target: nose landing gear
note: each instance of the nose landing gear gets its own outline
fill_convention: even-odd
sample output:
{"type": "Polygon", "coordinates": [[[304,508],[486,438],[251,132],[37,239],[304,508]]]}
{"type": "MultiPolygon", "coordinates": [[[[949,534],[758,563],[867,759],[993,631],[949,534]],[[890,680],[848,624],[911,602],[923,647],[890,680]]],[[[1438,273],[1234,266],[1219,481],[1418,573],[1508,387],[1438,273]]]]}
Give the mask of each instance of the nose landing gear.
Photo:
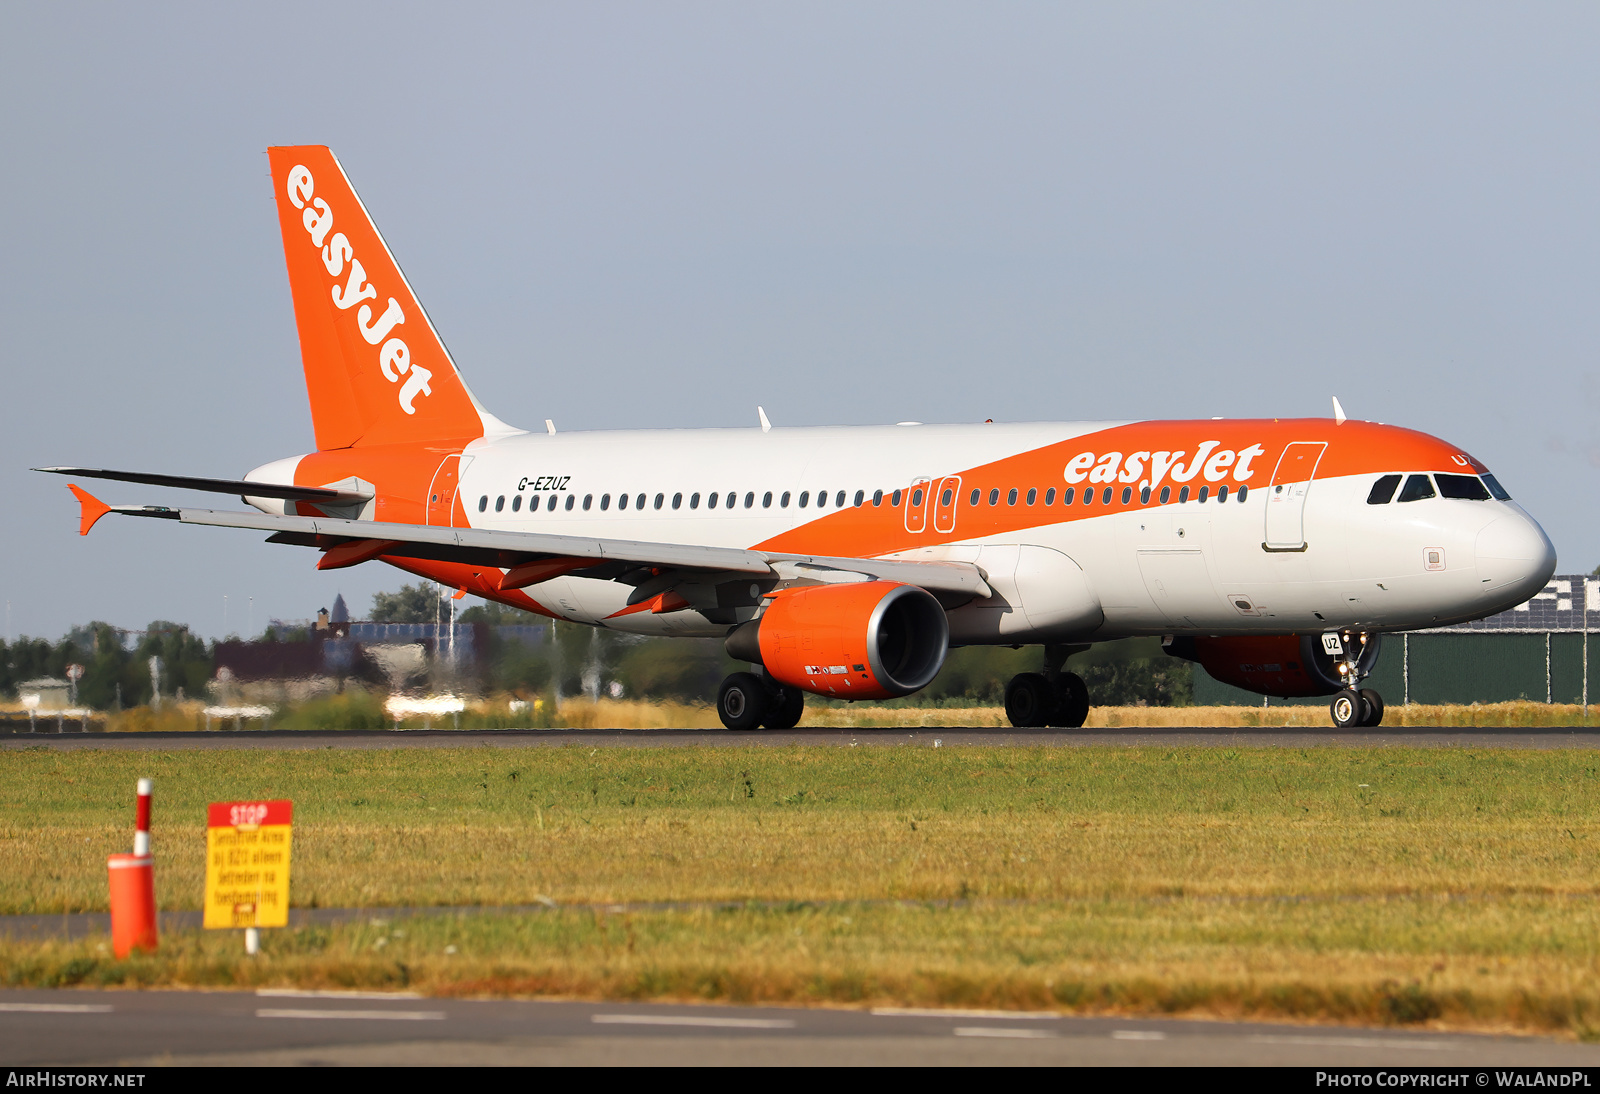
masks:
{"type": "Polygon", "coordinates": [[[1326,633],[1322,637],[1323,652],[1337,659],[1332,667],[1345,687],[1335,694],[1330,704],[1330,714],[1336,728],[1376,727],[1381,724],[1385,707],[1381,696],[1376,690],[1356,686],[1372,671],[1377,659],[1379,636],[1361,632],[1326,633]]]}

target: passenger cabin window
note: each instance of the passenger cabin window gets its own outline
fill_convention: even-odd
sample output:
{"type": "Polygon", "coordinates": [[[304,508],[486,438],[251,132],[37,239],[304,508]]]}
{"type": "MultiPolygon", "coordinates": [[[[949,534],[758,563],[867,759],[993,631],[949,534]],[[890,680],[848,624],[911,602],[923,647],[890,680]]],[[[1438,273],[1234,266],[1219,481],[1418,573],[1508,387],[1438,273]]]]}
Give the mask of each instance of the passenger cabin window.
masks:
{"type": "Polygon", "coordinates": [[[810,491],[802,491],[799,496],[798,505],[801,508],[805,508],[808,506],[810,495],[810,491]]]}
{"type": "Polygon", "coordinates": [[[1102,492],[1101,503],[1108,505],[1112,503],[1113,488],[1107,485],[1102,492]]]}
{"type": "Polygon", "coordinates": [[[1180,504],[1188,502],[1191,490],[1189,486],[1186,485],[1180,488],[1179,499],[1180,504]]]}
{"type": "Polygon", "coordinates": [[[1011,488],[1008,493],[1007,498],[1007,504],[1014,506],[1018,500],[1018,490],[1015,488],[1011,488]]]}
{"type": "Polygon", "coordinates": [[[1486,473],[1481,478],[1494,498],[1501,501],[1510,501],[1511,497],[1509,494],[1492,474],[1486,473]]]}
{"type": "Polygon", "coordinates": [[[1121,493],[1121,502],[1125,505],[1131,501],[1133,491],[1131,487],[1125,486],[1121,493]]]}
{"type": "Polygon", "coordinates": [[[1095,498],[1095,491],[1093,487],[1089,487],[1084,490],[1082,505],[1092,505],[1095,498]]]}
{"type": "Polygon", "coordinates": [[[744,506],[747,510],[754,506],[755,496],[753,492],[747,492],[744,501],[744,506]]]}
{"type": "Polygon", "coordinates": [[[880,489],[875,491],[872,497],[872,504],[876,507],[880,507],[883,500],[883,491],[880,489]]]}
{"type": "Polygon", "coordinates": [[[552,494],[548,496],[546,508],[547,511],[552,512],[556,509],[559,499],[558,495],[552,494]]]}
{"type": "Polygon", "coordinates": [[[1490,499],[1490,495],[1483,482],[1477,476],[1439,473],[1434,476],[1441,496],[1448,499],[1481,501],[1490,499]]]}
{"type": "Polygon", "coordinates": [[[1030,488],[1026,495],[1026,504],[1030,506],[1035,505],[1037,498],[1037,488],[1030,488]]]}
{"type": "Polygon", "coordinates": [[[969,497],[969,505],[975,507],[980,503],[981,491],[979,488],[973,488],[969,497]]]}
{"type": "Polygon", "coordinates": [[[891,494],[891,503],[893,507],[899,507],[902,499],[902,491],[898,489],[891,494]]]}
{"type": "Polygon", "coordinates": [[[772,504],[773,498],[773,493],[769,491],[764,493],[762,501],[762,508],[770,508],[772,504]]]}
{"type": "Polygon", "coordinates": [[[859,490],[854,494],[853,505],[856,507],[860,507],[864,504],[865,498],[864,491],[859,490]]]}
{"type": "Polygon", "coordinates": [[[941,493],[941,505],[947,507],[951,505],[954,498],[953,489],[947,488],[941,493]]]}
{"type": "Polygon", "coordinates": [[[584,511],[590,511],[594,499],[592,494],[587,494],[584,499],[582,507],[584,511]]]}
{"type": "Polygon", "coordinates": [[[1045,494],[1044,504],[1047,506],[1054,504],[1056,497],[1057,490],[1053,487],[1048,489],[1045,494]]]}
{"type": "Polygon", "coordinates": [[[989,506],[994,506],[998,504],[999,498],[999,492],[998,488],[992,488],[989,493],[988,502],[989,506]]]}
{"type": "MultiPolygon", "coordinates": [[[[1236,496],[1238,502],[1244,502],[1249,494],[1249,486],[1242,484],[1238,488],[1236,496]]],[[[1227,489],[1224,486],[1223,490],[1227,489]]]]}
{"type": "Polygon", "coordinates": [[[816,497],[816,507],[820,508],[824,508],[827,503],[828,495],[826,490],[818,490],[816,497]]]}
{"type": "Polygon", "coordinates": [[[846,494],[844,490],[839,490],[835,498],[835,507],[843,507],[846,502],[846,494]]]}
{"type": "Polygon", "coordinates": [[[911,497],[911,504],[913,508],[917,508],[921,506],[923,501],[924,493],[923,489],[919,487],[913,490],[911,497]]]}
{"type": "Polygon", "coordinates": [[[629,505],[629,495],[624,493],[618,495],[618,510],[626,510],[629,505]]]}
{"type": "Polygon", "coordinates": [[[1432,498],[1436,496],[1433,486],[1427,475],[1410,475],[1407,480],[1399,495],[1398,502],[1403,503],[1432,498]]]}
{"type": "Polygon", "coordinates": [[[1210,487],[1202,485],[1198,490],[1197,500],[1199,503],[1203,503],[1207,501],[1209,495],[1210,487]]]}
{"type": "Polygon", "coordinates": [[[672,508],[676,510],[681,508],[683,500],[683,495],[681,492],[677,492],[673,495],[672,502],[672,508]]]}
{"type": "Polygon", "coordinates": [[[602,495],[600,505],[601,511],[606,511],[610,508],[611,496],[607,493],[602,495]]]}
{"type": "Polygon", "coordinates": [[[1163,486],[1160,492],[1159,499],[1162,504],[1165,504],[1169,502],[1171,495],[1171,486],[1163,486]]]}
{"type": "Polygon", "coordinates": [[[1148,504],[1151,496],[1151,488],[1148,486],[1143,486],[1140,491],[1140,498],[1141,504],[1148,504]]]}
{"type": "MultiPolygon", "coordinates": [[[[779,500],[779,504],[780,508],[786,508],[790,505],[791,495],[790,491],[784,491],[779,500]]],[[[881,503],[881,492],[880,490],[874,500],[874,505],[881,503]]]]}
{"type": "Polygon", "coordinates": [[[480,498],[480,503],[478,507],[479,512],[483,512],[487,510],[488,499],[486,495],[480,498]]]}
{"type": "Polygon", "coordinates": [[[646,500],[646,494],[640,492],[635,499],[635,508],[641,510],[645,508],[646,500]]]}
{"type": "Polygon", "coordinates": [[[506,499],[505,496],[500,496],[496,498],[495,509],[496,513],[503,511],[506,499]]]}
{"type": "Polygon", "coordinates": [[[1075,493],[1075,487],[1069,487],[1064,492],[1062,496],[1062,505],[1067,506],[1073,504],[1075,493]]]}
{"type": "Polygon", "coordinates": [[[1372,505],[1390,504],[1401,480],[1401,476],[1397,474],[1383,475],[1374,483],[1367,500],[1367,504],[1372,505]]]}
{"type": "Polygon", "coordinates": [[[574,507],[576,499],[576,495],[569,494],[566,498],[564,508],[567,511],[571,511],[574,507]]]}
{"type": "Polygon", "coordinates": [[[691,510],[696,510],[699,506],[701,498],[701,494],[698,492],[691,493],[689,505],[691,510]]]}
{"type": "Polygon", "coordinates": [[[521,495],[517,495],[512,498],[512,511],[516,512],[520,511],[522,500],[521,495]]]}
{"type": "Polygon", "coordinates": [[[1224,503],[1228,500],[1229,488],[1226,484],[1218,487],[1217,496],[1218,503],[1224,503]]]}
{"type": "Polygon", "coordinates": [[[654,499],[654,508],[660,510],[663,506],[665,498],[663,493],[658,493],[654,499]]]}

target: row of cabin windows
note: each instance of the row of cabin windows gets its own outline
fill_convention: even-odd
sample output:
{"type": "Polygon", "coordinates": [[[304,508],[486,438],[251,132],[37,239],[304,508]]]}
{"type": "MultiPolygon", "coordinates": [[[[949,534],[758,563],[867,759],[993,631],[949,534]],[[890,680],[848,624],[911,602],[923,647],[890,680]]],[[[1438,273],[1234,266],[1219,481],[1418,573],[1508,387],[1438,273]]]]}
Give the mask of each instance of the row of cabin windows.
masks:
{"type": "MultiPolygon", "coordinates": [[[[725,493],[713,492],[703,495],[706,509],[726,508],[730,510],[738,507],[740,499],[737,490],[725,493]]],[[[624,493],[616,496],[616,508],[643,510],[652,505],[652,498],[645,492],[634,496],[624,493]]],[[[554,512],[560,505],[569,512],[578,505],[578,495],[566,494],[564,504],[560,494],[551,494],[543,497],[544,510],[554,512]]],[[[776,497],[778,508],[788,508],[793,499],[800,509],[812,505],[812,492],[803,490],[795,500],[791,492],[785,491],[776,497]]],[[[815,506],[820,509],[829,505],[829,491],[821,490],[815,494],[815,506]]],[[[846,491],[840,490],[833,496],[833,506],[843,508],[850,500],[846,491]]],[[[751,490],[743,495],[743,508],[750,509],[757,505],[757,494],[751,490]]],[[[703,494],[696,492],[688,496],[687,503],[690,510],[700,509],[703,494]]],[[[598,509],[605,512],[612,507],[612,494],[604,493],[598,499],[598,509]]],[[[761,508],[772,508],[775,499],[774,492],[766,491],[759,498],[761,508]]],[[[679,491],[671,496],[670,507],[675,510],[684,507],[685,495],[679,491]]],[[[668,504],[667,494],[655,493],[652,508],[660,510],[668,504]]],[[[592,493],[581,499],[581,510],[588,511],[595,507],[596,498],[592,493]]],[[[528,512],[537,511],[541,505],[541,495],[531,495],[527,501],[528,512]]],[[[510,498],[510,511],[519,512],[523,505],[523,496],[515,495],[510,498]]],[[[853,506],[860,507],[868,500],[864,491],[858,489],[853,496],[853,506]]],[[[498,513],[506,510],[507,498],[502,495],[494,500],[494,511],[498,513]]],[[[885,493],[879,489],[871,496],[873,506],[882,505],[885,493]]],[[[480,497],[478,512],[487,512],[490,499],[486,494],[480,497]]],[[[902,491],[892,492],[892,504],[899,506],[902,491]]]]}
{"type": "Polygon", "coordinates": [[[1406,476],[1395,474],[1381,476],[1374,484],[1367,500],[1369,505],[1388,504],[1393,500],[1404,476],[1405,482],[1399,493],[1398,502],[1403,503],[1440,497],[1449,499],[1481,501],[1493,498],[1504,502],[1512,499],[1491,473],[1480,476],[1438,473],[1431,478],[1425,474],[1413,474],[1406,476]]]}
{"type": "MultiPolygon", "coordinates": [[[[1214,497],[1217,502],[1227,502],[1231,490],[1227,485],[1217,486],[1214,496],[1210,485],[1202,485],[1194,494],[1186,484],[1176,491],[1179,504],[1195,500],[1202,504],[1214,497]]],[[[736,509],[740,500],[737,492],[705,494],[706,509],[736,509]]],[[[1016,487],[1006,493],[1006,505],[1015,506],[1021,500],[1031,507],[1040,501],[1038,488],[1028,488],[1024,496],[1016,487]]],[[[835,508],[844,508],[849,500],[857,508],[869,500],[864,491],[858,489],[851,500],[842,489],[833,498],[835,508]]],[[[1080,498],[1075,487],[1069,487],[1060,493],[1061,505],[1071,506],[1080,498]]],[[[918,486],[910,490],[910,502],[913,509],[923,506],[924,487],[918,486]]],[[[562,503],[560,494],[550,494],[544,498],[544,509],[554,512],[562,503]]],[[[634,510],[643,510],[651,503],[649,494],[641,493],[631,499],[634,510]]],[[[1097,491],[1090,486],[1081,492],[1081,505],[1095,505],[1097,491]]],[[[954,501],[954,488],[944,488],[938,503],[947,509],[954,501]]],[[[1173,487],[1161,486],[1158,497],[1159,504],[1169,504],[1173,498],[1173,487]]],[[[1116,491],[1107,485],[1100,493],[1100,505],[1111,505],[1116,491]]],[[[976,509],[984,498],[981,488],[972,488],[968,505],[976,509]]],[[[1053,487],[1043,491],[1043,505],[1056,505],[1057,489],[1053,487]]],[[[825,490],[815,493],[816,508],[827,507],[830,495],[825,490]]],[[[685,497],[680,491],[671,496],[670,507],[675,510],[683,508],[685,497]]],[[[807,508],[813,498],[809,491],[801,491],[797,500],[798,508],[807,508]]],[[[1000,488],[990,488],[987,499],[989,506],[1000,505],[1000,488]]],[[[688,509],[697,510],[703,498],[698,491],[688,496],[688,509]]],[[[757,497],[754,491],[743,494],[743,508],[755,508],[757,497]]],[[[1121,488],[1121,504],[1130,504],[1135,493],[1131,486],[1121,488]]],[[[1140,504],[1151,503],[1152,488],[1143,486],[1138,493],[1140,504]]],[[[760,497],[761,508],[772,508],[775,495],[769,490],[760,497]]],[[[655,493],[652,508],[660,510],[668,503],[665,493],[655,493]]],[[[876,490],[869,499],[873,506],[881,506],[886,498],[883,490],[876,490]]],[[[786,491],[777,497],[778,508],[789,508],[792,494],[786,491]]],[[[605,511],[611,508],[612,494],[601,494],[598,509],[605,511]]],[[[520,494],[510,498],[511,512],[520,512],[524,501],[520,494]]],[[[893,490],[888,499],[892,507],[901,505],[903,490],[893,490]]],[[[540,509],[541,495],[532,495],[526,503],[530,512],[540,509]]],[[[630,494],[617,495],[617,510],[629,509],[630,494]]],[[[570,512],[578,503],[578,495],[565,495],[564,508],[570,512]]],[[[1234,495],[1240,503],[1246,500],[1250,487],[1241,484],[1234,495]]],[[[596,498],[591,494],[582,497],[581,509],[591,511],[596,498]]],[[[508,499],[501,495],[494,501],[494,512],[503,512],[508,499]]],[[[490,497],[481,495],[478,512],[487,512],[490,497]]]]}
{"type": "MultiPolygon", "coordinates": [[[[1178,503],[1186,503],[1193,499],[1201,504],[1213,498],[1218,502],[1227,502],[1231,490],[1226,484],[1217,488],[1214,495],[1210,486],[1202,485],[1195,493],[1186,485],[1178,489],[1176,495],[1178,503]]],[[[1084,488],[1080,498],[1075,487],[1067,487],[1061,494],[1061,504],[1068,507],[1076,502],[1086,505],[1096,504],[1096,490],[1092,487],[1084,488]]],[[[1021,498],[1029,507],[1039,502],[1039,490],[1030,487],[1023,496],[1016,487],[1006,493],[1006,505],[1016,506],[1021,498]]],[[[1099,493],[1100,504],[1109,506],[1117,495],[1114,487],[1106,486],[1099,493]]],[[[1162,486],[1157,497],[1160,504],[1168,504],[1173,500],[1174,492],[1172,486],[1162,486]]],[[[1138,492],[1139,504],[1151,504],[1152,488],[1144,485],[1138,492]]],[[[1134,491],[1131,486],[1124,486],[1120,493],[1120,504],[1127,505],[1132,502],[1134,491]]],[[[1050,488],[1043,493],[1043,504],[1047,506],[1056,504],[1058,490],[1050,488]]],[[[987,498],[988,506],[998,506],[1001,495],[999,488],[990,488],[987,498]]],[[[978,507],[982,498],[982,490],[974,487],[969,496],[969,506],[978,507]]],[[[1234,495],[1242,503],[1248,497],[1249,487],[1241,484],[1234,495]]],[[[941,506],[949,506],[952,500],[952,490],[946,489],[940,497],[941,506]]]]}

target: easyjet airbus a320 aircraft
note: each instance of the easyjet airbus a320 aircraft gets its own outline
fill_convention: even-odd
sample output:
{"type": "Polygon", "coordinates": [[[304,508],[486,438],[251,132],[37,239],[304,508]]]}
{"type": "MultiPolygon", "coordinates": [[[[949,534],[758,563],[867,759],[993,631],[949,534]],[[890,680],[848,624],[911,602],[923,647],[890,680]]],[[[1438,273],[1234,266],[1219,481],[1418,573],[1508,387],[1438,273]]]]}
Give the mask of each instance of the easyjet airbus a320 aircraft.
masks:
{"type": "Polygon", "coordinates": [[[755,670],[729,675],[716,698],[728,728],[794,727],[807,693],[859,700],[909,695],[935,679],[952,644],[1041,645],[1044,671],[1015,676],[1006,692],[1012,724],[1081,726],[1090,706],[1084,683],[1062,665],[1094,642],[1151,635],[1225,682],[1272,696],[1330,695],[1335,725],[1378,724],[1383,701],[1360,684],[1375,662],[1381,634],[1481,618],[1528,600],[1554,573],[1551,541],[1478,460],[1445,441],[1406,429],[1342,419],[1198,420],[813,428],[758,428],[571,433],[525,432],[502,423],[476,401],[330,150],[313,145],[269,150],[317,449],[256,468],[240,482],[69,467],[45,471],[242,495],[254,512],[106,505],[76,486],[83,535],[108,512],[271,533],[269,541],[318,549],[323,570],[377,561],[532,613],[640,634],[724,637],[729,653],[755,670]]]}

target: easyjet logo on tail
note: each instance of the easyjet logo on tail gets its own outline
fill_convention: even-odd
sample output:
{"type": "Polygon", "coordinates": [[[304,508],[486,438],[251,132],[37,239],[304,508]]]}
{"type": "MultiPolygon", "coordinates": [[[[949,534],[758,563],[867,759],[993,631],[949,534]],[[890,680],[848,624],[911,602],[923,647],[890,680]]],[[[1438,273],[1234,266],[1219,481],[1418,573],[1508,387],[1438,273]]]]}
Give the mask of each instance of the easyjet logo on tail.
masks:
{"type": "Polygon", "coordinates": [[[1252,463],[1266,451],[1259,443],[1242,450],[1224,449],[1220,440],[1200,442],[1191,459],[1185,460],[1187,451],[1138,451],[1125,455],[1118,450],[1104,453],[1082,452],[1068,461],[1063,472],[1064,481],[1075,484],[1087,480],[1092,483],[1120,482],[1155,488],[1166,478],[1185,484],[1199,476],[1214,484],[1230,477],[1237,483],[1246,483],[1256,473],[1252,463]]]}
{"type": "Polygon", "coordinates": [[[303,210],[303,224],[313,247],[320,250],[323,264],[333,278],[345,277],[344,285],[336,284],[331,289],[332,302],[343,313],[360,304],[354,318],[363,340],[378,348],[377,365],[388,382],[399,383],[398,403],[408,416],[416,413],[415,398],[431,395],[432,371],[410,360],[410,350],[403,339],[389,336],[406,321],[403,309],[396,299],[389,296],[385,310],[375,318],[371,302],[378,298],[378,289],[366,281],[366,272],[344,232],[329,235],[334,225],[334,212],[323,198],[315,197],[313,175],[304,165],[297,165],[289,171],[286,182],[288,198],[296,210],[303,210]]]}

